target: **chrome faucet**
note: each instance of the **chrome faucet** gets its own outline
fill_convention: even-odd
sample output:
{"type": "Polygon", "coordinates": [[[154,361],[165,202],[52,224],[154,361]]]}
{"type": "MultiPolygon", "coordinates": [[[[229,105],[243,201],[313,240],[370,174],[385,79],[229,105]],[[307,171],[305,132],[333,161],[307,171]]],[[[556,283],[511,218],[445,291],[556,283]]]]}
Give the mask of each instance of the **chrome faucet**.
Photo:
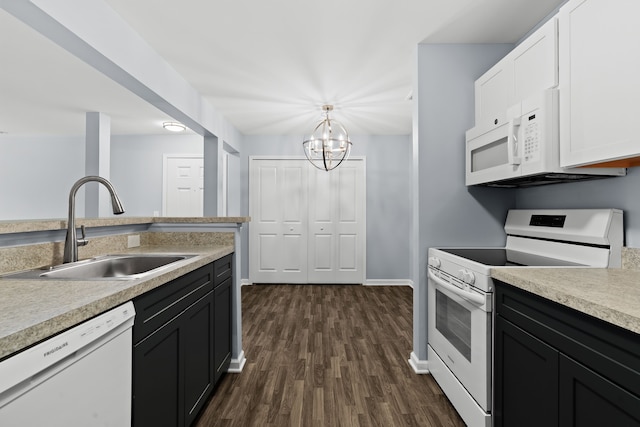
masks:
{"type": "Polygon", "coordinates": [[[113,212],[116,216],[125,212],[113,186],[109,181],[99,176],[87,176],[78,180],[71,188],[69,198],[69,207],[66,238],[65,241],[63,263],[75,262],[78,258],[78,246],[85,246],[89,241],[86,239],[84,226],[81,227],[82,235],[82,239],[77,239],[75,223],[75,196],[79,188],[84,184],[91,181],[95,181],[104,185],[110,193],[113,212]]]}

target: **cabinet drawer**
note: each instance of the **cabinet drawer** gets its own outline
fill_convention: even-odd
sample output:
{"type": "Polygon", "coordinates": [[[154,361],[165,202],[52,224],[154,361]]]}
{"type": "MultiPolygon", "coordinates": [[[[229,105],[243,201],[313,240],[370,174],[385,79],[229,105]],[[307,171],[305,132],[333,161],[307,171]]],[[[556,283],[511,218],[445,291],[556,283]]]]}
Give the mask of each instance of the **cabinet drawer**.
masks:
{"type": "Polygon", "coordinates": [[[217,286],[222,283],[228,278],[232,276],[233,257],[233,253],[219,259],[214,262],[214,286],[217,286]]]}
{"type": "Polygon", "coordinates": [[[136,311],[135,322],[133,332],[133,342],[136,343],[179,314],[204,295],[213,289],[213,264],[209,264],[157,288],[133,300],[136,311]]]}
{"type": "Polygon", "coordinates": [[[640,335],[608,323],[570,308],[498,281],[496,288],[496,313],[570,357],[640,397],[640,335]]]}

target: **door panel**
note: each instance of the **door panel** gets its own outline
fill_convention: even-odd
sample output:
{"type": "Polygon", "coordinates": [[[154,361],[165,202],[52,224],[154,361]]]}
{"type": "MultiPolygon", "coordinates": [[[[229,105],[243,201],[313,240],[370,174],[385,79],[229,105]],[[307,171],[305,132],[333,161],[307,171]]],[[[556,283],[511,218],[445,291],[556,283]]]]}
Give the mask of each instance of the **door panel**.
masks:
{"type": "Polygon", "coordinates": [[[275,200],[279,199],[283,204],[283,219],[286,224],[301,224],[301,219],[305,217],[306,207],[306,201],[302,192],[301,194],[301,185],[304,181],[302,168],[297,167],[286,167],[283,169],[284,179],[282,186],[282,191],[280,195],[274,194],[271,196],[275,200]]]}
{"type": "Polygon", "coordinates": [[[339,209],[339,222],[342,224],[349,222],[354,224],[357,220],[358,202],[360,201],[358,198],[358,188],[357,171],[356,169],[347,164],[343,170],[340,170],[339,179],[339,201],[338,205],[339,209]]]}
{"type": "Polygon", "coordinates": [[[283,246],[281,252],[276,248],[273,252],[275,256],[283,258],[283,271],[302,273],[306,259],[306,242],[301,234],[296,235],[292,234],[285,234],[283,237],[283,246]]]}
{"type": "Polygon", "coordinates": [[[343,234],[339,236],[340,241],[339,245],[340,249],[339,258],[339,271],[344,272],[348,271],[352,272],[357,270],[358,264],[358,257],[357,252],[358,244],[356,235],[349,235],[343,234]]]}
{"type": "Polygon", "coordinates": [[[268,222],[275,223],[279,220],[278,204],[272,202],[277,200],[278,185],[277,181],[278,175],[276,168],[267,165],[260,168],[259,172],[259,191],[260,203],[255,207],[258,209],[257,218],[262,223],[266,223],[268,222]]]}
{"type": "Polygon", "coordinates": [[[322,272],[322,271],[330,273],[333,269],[333,236],[330,234],[316,234],[314,237],[314,243],[313,252],[315,256],[314,261],[312,264],[314,272],[322,272]]]}

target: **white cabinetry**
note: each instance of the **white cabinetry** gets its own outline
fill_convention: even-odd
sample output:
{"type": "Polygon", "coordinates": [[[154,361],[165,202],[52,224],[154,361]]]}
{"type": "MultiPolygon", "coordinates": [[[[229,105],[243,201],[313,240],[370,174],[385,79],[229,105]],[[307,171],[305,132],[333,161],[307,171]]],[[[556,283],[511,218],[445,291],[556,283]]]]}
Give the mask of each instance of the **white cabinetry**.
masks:
{"type": "MultiPolygon", "coordinates": [[[[571,0],[561,8],[559,15],[560,41],[560,128],[561,166],[567,167],[583,165],[610,162],[615,160],[632,158],[640,156],[640,134],[636,126],[640,117],[640,56],[637,51],[640,46],[640,28],[637,23],[640,12],[640,1],[636,0],[571,0]]],[[[640,158],[612,164],[623,167],[640,164],[640,158]]]]}
{"type": "Polygon", "coordinates": [[[481,134],[503,125],[507,120],[507,110],[512,106],[531,96],[536,95],[546,89],[556,87],[558,83],[558,24],[556,18],[552,18],[532,34],[483,75],[475,83],[475,126],[481,134]]]}

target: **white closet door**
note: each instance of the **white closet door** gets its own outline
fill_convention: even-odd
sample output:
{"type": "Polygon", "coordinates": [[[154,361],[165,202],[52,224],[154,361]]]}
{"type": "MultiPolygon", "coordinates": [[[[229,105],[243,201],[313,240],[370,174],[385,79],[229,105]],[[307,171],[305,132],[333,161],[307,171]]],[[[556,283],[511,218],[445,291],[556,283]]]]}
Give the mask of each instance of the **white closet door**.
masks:
{"type": "Polygon", "coordinates": [[[204,190],[203,179],[204,173],[203,158],[196,156],[171,156],[166,158],[165,171],[165,189],[164,212],[164,216],[191,217],[199,217],[203,215],[203,194],[204,190]]]}
{"type": "Polygon", "coordinates": [[[309,179],[309,230],[308,283],[363,283],[365,279],[365,237],[366,233],[365,170],[363,160],[354,159],[345,162],[335,170],[328,172],[311,167],[309,179]]]}
{"type": "Polygon", "coordinates": [[[307,283],[307,200],[308,162],[301,160],[276,160],[250,159],[250,203],[249,248],[250,280],[255,283],[307,283]]]}

